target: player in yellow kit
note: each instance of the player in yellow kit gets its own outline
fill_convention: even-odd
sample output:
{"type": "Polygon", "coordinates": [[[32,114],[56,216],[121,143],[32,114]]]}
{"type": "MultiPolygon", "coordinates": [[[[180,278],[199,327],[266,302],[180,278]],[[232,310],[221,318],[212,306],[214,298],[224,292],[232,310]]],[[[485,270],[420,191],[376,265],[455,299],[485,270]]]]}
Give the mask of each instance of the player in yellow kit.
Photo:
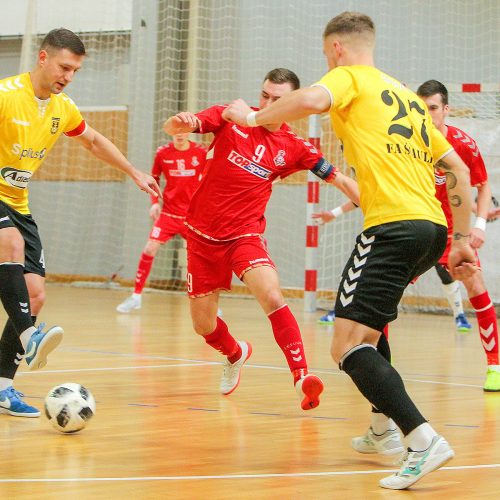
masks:
{"type": "Polygon", "coordinates": [[[86,123],[74,102],[63,92],[81,66],[85,55],[85,46],[78,36],[69,30],[62,28],[50,31],[41,44],[36,67],[31,73],[26,73],[0,80],[0,298],[9,318],[0,340],[0,412],[16,416],[37,417],[41,412],[21,401],[22,394],[13,389],[13,378],[24,355],[30,371],[45,367],[47,355],[62,341],[63,330],[58,325],[43,333],[43,324],[35,328],[35,320],[45,300],[45,267],[42,246],[36,225],[28,206],[28,183],[33,174],[39,167],[61,134],[73,137],[95,156],[130,176],[140,189],[152,195],[161,195],[157,183],[151,176],[134,168],[112,143],[86,123]]]}
{"type": "Polygon", "coordinates": [[[406,391],[401,377],[387,359],[390,355],[388,344],[381,332],[384,326],[397,317],[397,307],[404,290],[411,280],[434,265],[444,250],[447,237],[446,221],[434,193],[434,162],[438,162],[452,181],[449,192],[455,222],[450,269],[459,278],[477,272],[474,253],[470,245],[470,190],[466,167],[441,134],[435,128],[423,101],[395,79],[374,66],[375,28],[373,21],[366,15],[355,12],[344,12],[331,20],[326,26],[323,37],[323,47],[330,71],[314,86],[291,92],[263,110],[253,111],[240,99],[227,106],[223,117],[240,125],[254,126],[297,119],[315,113],[329,112],[335,133],[342,143],[345,159],[355,169],[360,191],[360,205],[365,219],[364,228],[344,269],[335,305],[336,319],[331,355],[377,411],[367,435],[353,440],[352,445],[358,452],[391,454],[403,451],[396,423],[405,436],[407,450],[400,471],[380,481],[382,488],[405,489],[452,458],[455,454],[445,439],[438,435],[418,410],[406,391]]]}

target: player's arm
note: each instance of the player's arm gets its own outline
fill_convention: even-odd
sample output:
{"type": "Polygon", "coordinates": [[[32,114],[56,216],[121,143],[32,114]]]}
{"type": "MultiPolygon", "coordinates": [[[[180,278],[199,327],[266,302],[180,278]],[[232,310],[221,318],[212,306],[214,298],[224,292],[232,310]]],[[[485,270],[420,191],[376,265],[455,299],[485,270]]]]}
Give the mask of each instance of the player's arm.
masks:
{"type": "Polygon", "coordinates": [[[166,120],[163,125],[163,129],[167,134],[172,135],[180,133],[189,133],[197,131],[200,128],[201,122],[194,113],[188,112],[180,112],[166,120]]]}
{"type": "Polygon", "coordinates": [[[324,224],[336,219],[343,214],[351,211],[357,208],[357,205],[350,200],[342,204],[331,210],[322,210],[321,212],[313,213],[311,218],[318,220],[318,224],[324,224]]]}
{"type": "MultiPolygon", "coordinates": [[[[160,154],[158,149],[155,157],[151,171],[151,175],[158,185],[160,186],[160,179],[162,171],[161,159],[160,154]]],[[[157,220],[161,213],[161,207],[158,196],[154,195],[151,195],[151,205],[149,211],[149,215],[152,220],[155,221],[157,220]]]]}
{"type": "Polygon", "coordinates": [[[150,175],[135,168],[111,141],[95,130],[91,127],[87,125],[86,129],[82,134],[75,137],[86,149],[96,157],[104,162],[128,175],[136,184],[141,190],[153,195],[161,196],[160,188],[156,182],[150,175]]]}
{"type": "Polygon", "coordinates": [[[258,111],[253,111],[242,99],[238,99],[232,102],[224,111],[222,115],[224,119],[238,124],[242,126],[256,126],[279,123],[296,120],[314,114],[319,114],[329,110],[332,104],[330,95],[324,87],[318,86],[314,86],[293,91],[281,97],[270,105],[258,111]]]}
{"type": "Polygon", "coordinates": [[[471,246],[474,248],[479,248],[484,244],[485,240],[486,222],[489,216],[492,192],[488,180],[484,183],[477,186],[477,200],[473,211],[476,215],[476,219],[475,224],[471,231],[471,246]]]}
{"type": "Polygon", "coordinates": [[[469,169],[454,150],[451,150],[442,158],[437,163],[437,167],[446,173],[447,185],[447,189],[448,197],[453,217],[453,234],[452,245],[448,261],[448,266],[453,277],[460,280],[467,277],[471,276],[476,270],[475,264],[476,260],[474,252],[470,244],[470,236],[471,232],[470,219],[472,204],[469,169]]]}

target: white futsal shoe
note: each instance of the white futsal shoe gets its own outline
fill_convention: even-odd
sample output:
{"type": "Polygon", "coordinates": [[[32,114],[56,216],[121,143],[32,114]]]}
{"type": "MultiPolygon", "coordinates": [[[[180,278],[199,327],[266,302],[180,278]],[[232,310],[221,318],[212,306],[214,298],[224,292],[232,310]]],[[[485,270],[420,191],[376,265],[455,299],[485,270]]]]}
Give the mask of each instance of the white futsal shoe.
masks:
{"type": "Polygon", "coordinates": [[[242,351],[242,354],[239,360],[234,363],[230,363],[228,359],[225,360],[223,373],[220,384],[220,392],[224,395],[229,395],[238,387],[240,380],[241,370],[245,362],[248,360],[252,353],[252,347],[250,343],[243,341],[238,341],[242,351]]]}
{"type": "Polygon", "coordinates": [[[133,310],[140,309],[142,305],[142,300],[141,296],[137,294],[133,294],[120,304],[116,308],[117,311],[121,313],[128,313],[133,310]]]}
{"type": "Polygon", "coordinates": [[[370,427],[364,436],[354,437],[351,441],[351,445],[353,449],[360,453],[369,454],[395,455],[404,452],[404,447],[400,435],[397,429],[389,429],[381,435],[374,434],[372,427],[370,427]]]}
{"type": "Polygon", "coordinates": [[[426,450],[420,451],[414,451],[408,449],[402,460],[402,468],[396,473],[380,480],[380,486],[390,489],[399,490],[408,488],[427,474],[441,467],[453,458],[455,454],[453,450],[448,443],[442,436],[436,435],[432,440],[431,444],[426,450]]]}

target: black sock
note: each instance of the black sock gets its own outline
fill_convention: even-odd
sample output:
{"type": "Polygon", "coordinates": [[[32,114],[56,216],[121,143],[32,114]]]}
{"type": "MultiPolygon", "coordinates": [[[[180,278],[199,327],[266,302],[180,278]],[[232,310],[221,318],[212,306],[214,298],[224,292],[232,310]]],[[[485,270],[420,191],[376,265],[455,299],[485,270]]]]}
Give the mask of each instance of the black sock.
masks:
{"type": "Polygon", "coordinates": [[[351,378],[360,391],[370,403],[388,417],[393,419],[405,436],[417,427],[426,421],[406,392],[402,379],[398,373],[387,360],[376,351],[372,346],[366,345],[353,350],[343,361],[342,368],[351,378]]]}
{"type": "MultiPolygon", "coordinates": [[[[389,344],[387,338],[383,332],[382,333],[377,344],[377,350],[390,364],[391,362],[391,353],[389,344]]],[[[382,412],[373,406],[372,407],[372,413],[382,413],[382,412]]]]}
{"type": "Polygon", "coordinates": [[[19,263],[2,263],[0,266],[0,299],[8,316],[12,321],[18,336],[34,324],[31,318],[29,294],[24,276],[24,267],[19,263]]]}
{"type": "Polygon", "coordinates": [[[14,379],[16,373],[23,355],[24,355],[24,350],[19,337],[11,320],[9,319],[6,324],[3,331],[2,336],[0,339],[0,377],[11,379],[14,379]]]}

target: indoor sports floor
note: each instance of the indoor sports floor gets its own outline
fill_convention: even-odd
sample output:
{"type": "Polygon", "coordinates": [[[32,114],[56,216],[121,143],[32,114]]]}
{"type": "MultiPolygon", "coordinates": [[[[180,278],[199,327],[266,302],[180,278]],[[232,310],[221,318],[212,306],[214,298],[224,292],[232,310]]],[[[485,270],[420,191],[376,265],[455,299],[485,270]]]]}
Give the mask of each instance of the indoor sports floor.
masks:
{"type": "Polygon", "coordinates": [[[347,376],[335,367],[328,352],[333,328],[316,324],[319,314],[303,314],[301,301],[289,301],[302,329],[310,370],[324,378],[325,390],[320,407],[308,412],[301,411],[283,355],[275,344],[270,325],[254,299],[222,297],[223,316],[235,336],[252,342],[253,354],[242,373],[241,385],[230,397],[218,394],[222,358],[192,332],[187,299],[183,294],[145,293],[142,309],[125,316],[115,312],[116,305],[128,295],[129,291],[75,288],[49,284],[47,303],[40,320],[65,327],[65,338],[43,371],[29,373],[23,363],[14,387],[25,393],[27,402],[43,409],[43,398],[52,386],[65,382],[78,382],[94,392],[98,412],[82,432],[67,436],[54,431],[45,417],[30,419],[0,415],[3,465],[0,470],[0,498],[51,499],[55,498],[162,499],[292,499],[465,498],[500,498],[500,394],[482,392],[486,365],[477,332],[456,334],[452,316],[401,314],[389,332],[394,362],[421,411],[456,450],[455,459],[405,492],[382,490],[377,481],[397,469],[394,458],[359,454],[350,449],[350,438],[367,430],[370,408],[347,376]]]}

